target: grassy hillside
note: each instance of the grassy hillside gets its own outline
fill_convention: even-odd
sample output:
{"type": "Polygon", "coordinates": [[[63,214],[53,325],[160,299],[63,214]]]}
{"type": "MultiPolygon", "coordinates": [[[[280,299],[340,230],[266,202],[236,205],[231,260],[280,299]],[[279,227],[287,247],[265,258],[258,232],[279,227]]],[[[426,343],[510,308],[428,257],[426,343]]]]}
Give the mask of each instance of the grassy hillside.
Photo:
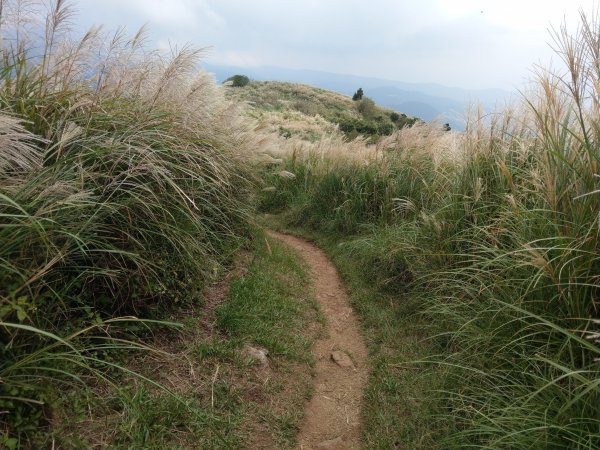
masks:
{"type": "Polygon", "coordinates": [[[349,141],[360,135],[376,140],[406,126],[412,126],[418,119],[377,106],[373,101],[366,97],[361,100],[354,101],[349,97],[329,91],[301,84],[272,81],[252,81],[246,85],[239,87],[229,86],[226,91],[226,96],[232,100],[247,102],[253,109],[253,116],[259,120],[270,113],[283,119],[278,132],[283,136],[288,137],[295,135],[311,141],[319,140],[321,133],[313,126],[298,127],[298,123],[304,121],[311,123],[317,122],[327,129],[327,122],[336,124],[349,141]],[[325,120],[319,122],[319,117],[325,120]]]}
{"type": "Polygon", "coordinates": [[[310,347],[321,327],[306,273],[297,257],[253,229],[255,211],[277,213],[284,224],[321,241],[346,277],[367,338],[372,369],[363,416],[365,448],[599,449],[600,436],[600,231],[600,140],[598,20],[586,21],[573,37],[560,30],[553,38],[569,74],[539,71],[539,81],[519,106],[496,116],[475,115],[464,133],[450,132],[374,105],[307,86],[273,82],[252,82],[243,87],[217,87],[206,73],[196,71],[199,51],[187,47],[171,57],[144,48],[144,35],[107,34],[96,28],[77,38],[70,33],[73,12],[65,2],[37,2],[3,2],[0,94],[0,448],[162,448],[175,445],[190,448],[242,448],[249,442],[268,447],[293,448],[303,403],[310,391],[310,347]],[[251,260],[227,289],[214,284],[241,249],[251,250],[251,260]],[[267,372],[247,357],[247,345],[262,345],[271,354],[267,372]],[[206,286],[219,290],[212,297],[206,286]]]}
{"type": "Polygon", "coordinates": [[[389,449],[410,442],[413,448],[550,449],[600,449],[600,319],[598,277],[600,273],[599,186],[600,98],[596,89],[600,57],[597,51],[600,25],[597,20],[586,21],[574,36],[561,29],[554,38],[569,73],[543,71],[524,102],[500,115],[473,117],[464,134],[457,135],[449,147],[448,133],[440,134],[425,125],[404,129],[368,148],[359,157],[347,143],[300,152],[292,147],[280,166],[266,173],[261,210],[281,213],[287,225],[323,239],[352,284],[358,277],[384,294],[388,304],[358,294],[355,305],[369,329],[374,370],[369,386],[369,400],[386,407],[365,409],[367,448],[389,449]],[[403,352],[396,337],[406,335],[406,311],[411,309],[423,339],[433,348],[423,354],[421,345],[413,358],[397,359],[403,352]],[[413,377],[406,371],[420,372],[430,383],[425,391],[404,384],[413,377]],[[400,396],[413,400],[412,412],[400,396]],[[279,176],[282,170],[293,176],[279,176]],[[370,325],[379,316],[379,325],[370,325]]]}

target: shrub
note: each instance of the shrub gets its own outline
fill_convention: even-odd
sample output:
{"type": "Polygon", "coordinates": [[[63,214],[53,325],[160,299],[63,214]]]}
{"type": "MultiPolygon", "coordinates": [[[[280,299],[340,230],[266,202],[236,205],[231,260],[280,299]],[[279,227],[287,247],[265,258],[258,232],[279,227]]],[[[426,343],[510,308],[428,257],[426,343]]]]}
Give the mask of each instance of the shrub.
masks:
{"type": "Polygon", "coordinates": [[[230,77],[224,81],[224,83],[228,83],[230,82],[232,87],[243,87],[249,84],[250,80],[248,76],[242,75],[235,75],[231,77],[230,77]]]}
{"type": "Polygon", "coordinates": [[[366,97],[361,99],[358,103],[357,108],[359,112],[364,118],[369,119],[373,119],[378,112],[375,103],[372,99],[366,97]]]}
{"type": "Polygon", "coordinates": [[[355,93],[352,98],[353,102],[354,101],[362,100],[364,93],[362,88],[359,88],[355,93]]]}

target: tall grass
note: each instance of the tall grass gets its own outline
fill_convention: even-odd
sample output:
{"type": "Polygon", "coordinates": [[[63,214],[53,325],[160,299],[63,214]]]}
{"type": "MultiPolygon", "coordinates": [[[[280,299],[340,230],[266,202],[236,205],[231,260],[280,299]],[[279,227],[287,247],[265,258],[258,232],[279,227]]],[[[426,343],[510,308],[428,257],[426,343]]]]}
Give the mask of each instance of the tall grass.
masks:
{"type": "MultiPolygon", "coordinates": [[[[23,361],[45,349],[44,358],[59,360],[49,342],[76,333],[76,329],[124,315],[157,316],[156,310],[196,299],[196,293],[244,238],[251,179],[248,163],[256,137],[207,74],[195,70],[202,51],[187,46],[170,55],[146,49],[144,29],[130,37],[121,28],[111,35],[96,27],[77,39],[72,32],[73,9],[67,1],[40,2],[18,0],[0,2],[2,42],[0,76],[0,372],[9,373],[23,361]]],[[[43,402],[42,380],[61,376],[62,368],[51,373],[35,364],[26,366],[29,379],[39,378],[38,388],[32,381],[26,387],[3,376],[0,385],[0,434],[17,431],[25,418],[14,415],[20,401],[32,404],[43,402]]]]}
{"type": "Polygon", "coordinates": [[[293,152],[285,161],[285,170],[295,174],[296,178],[267,174],[267,183],[276,188],[263,191],[263,209],[286,211],[289,222],[338,235],[363,266],[366,274],[384,289],[412,288],[413,295],[428,299],[421,310],[433,323],[430,333],[438,344],[442,356],[418,362],[446,367],[448,380],[433,393],[439,401],[439,418],[453,431],[439,438],[439,448],[549,448],[598,449],[600,440],[600,394],[598,276],[600,272],[599,191],[600,93],[598,86],[600,17],[582,15],[580,28],[571,35],[563,26],[552,33],[557,53],[564,61],[562,71],[540,70],[537,82],[518,106],[493,116],[474,115],[464,134],[451,139],[426,128],[411,130],[411,139],[398,134],[372,150],[373,157],[360,164],[341,147],[331,154],[293,152]]]}

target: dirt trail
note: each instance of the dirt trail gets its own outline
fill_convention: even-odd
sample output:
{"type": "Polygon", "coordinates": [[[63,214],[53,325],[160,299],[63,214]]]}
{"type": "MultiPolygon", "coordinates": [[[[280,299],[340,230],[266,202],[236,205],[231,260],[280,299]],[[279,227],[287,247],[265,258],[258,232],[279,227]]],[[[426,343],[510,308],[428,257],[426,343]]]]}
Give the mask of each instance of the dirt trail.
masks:
{"type": "Polygon", "coordinates": [[[332,264],[321,250],[303,239],[270,231],[272,236],[287,243],[301,254],[311,269],[318,302],[327,322],[325,336],[316,342],[313,351],[316,361],[313,397],[306,406],[304,422],[298,436],[298,450],[348,450],[360,448],[360,412],[362,400],[368,377],[367,352],[357,319],[349,304],[342,282],[332,264]]]}

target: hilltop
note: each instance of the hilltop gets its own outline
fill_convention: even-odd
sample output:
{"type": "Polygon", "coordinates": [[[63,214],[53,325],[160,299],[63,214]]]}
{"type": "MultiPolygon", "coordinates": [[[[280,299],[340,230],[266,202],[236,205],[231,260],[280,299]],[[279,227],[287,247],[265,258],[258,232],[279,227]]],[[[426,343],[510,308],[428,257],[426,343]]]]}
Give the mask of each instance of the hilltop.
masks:
{"type": "Polygon", "coordinates": [[[351,96],[359,86],[363,88],[366,94],[378,104],[419,118],[425,121],[438,120],[450,123],[453,130],[464,130],[467,110],[474,105],[481,105],[485,111],[495,111],[515,99],[516,94],[513,90],[495,89],[466,89],[431,83],[419,83],[359,76],[343,73],[333,73],[314,70],[301,70],[267,66],[255,67],[223,66],[205,63],[201,65],[209,72],[214,74],[218,82],[222,82],[233,73],[243,73],[255,80],[283,80],[291,82],[299,82],[351,96]]]}
{"type": "Polygon", "coordinates": [[[302,84],[277,81],[251,81],[244,86],[235,87],[230,86],[225,90],[227,98],[247,103],[251,106],[249,114],[260,121],[266,122],[279,128],[279,133],[285,137],[298,136],[310,141],[316,141],[322,135],[331,131],[336,125],[349,141],[362,134],[374,141],[406,126],[411,126],[420,119],[378,105],[368,97],[368,92],[359,100],[331,91],[302,84]]]}

